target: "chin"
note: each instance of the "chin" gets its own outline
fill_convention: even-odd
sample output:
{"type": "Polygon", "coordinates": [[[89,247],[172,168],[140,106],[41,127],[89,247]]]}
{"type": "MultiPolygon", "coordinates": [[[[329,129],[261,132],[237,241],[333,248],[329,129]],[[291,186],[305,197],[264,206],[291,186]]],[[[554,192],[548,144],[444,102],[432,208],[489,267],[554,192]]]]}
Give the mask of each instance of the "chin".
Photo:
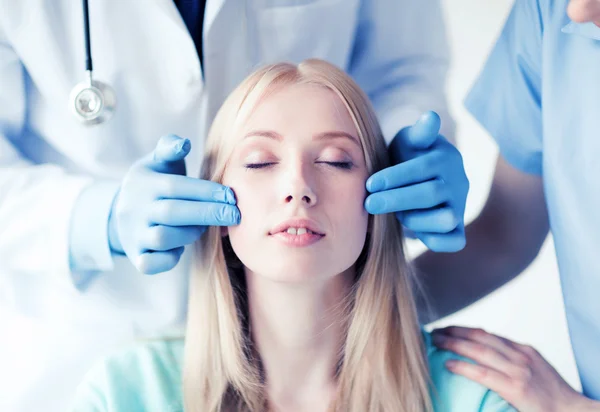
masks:
{"type": "Polygon", "coordinates": [[[330,277],[321,271],[317,271],[314,269],[308,269],[302,270],[298,268],[290,269],[289,267],[275,273],[273,273],[268,277],[273,280],[284,283],[299,283],[318,280],[323,279],[330,277]]]}
{"type": "Polygon", "coordinates": [[[322,265],[318,265],[304,264],[300,265],[294,264],[290,265],[289,263],[278,265],[274,261],[273,264],[255,271],[254,272],[265,278],[275,282],[288,283],[300,283],[326,279],[332,277],[329,270],[324,269],[322,265]]]}

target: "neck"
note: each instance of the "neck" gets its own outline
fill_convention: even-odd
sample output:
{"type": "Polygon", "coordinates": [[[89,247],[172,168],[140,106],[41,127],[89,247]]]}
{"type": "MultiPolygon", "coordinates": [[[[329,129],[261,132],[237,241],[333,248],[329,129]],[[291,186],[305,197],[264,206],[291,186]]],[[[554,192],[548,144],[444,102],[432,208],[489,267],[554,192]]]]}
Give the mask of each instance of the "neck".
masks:
{"type": "Polygon", "coordinates": [[[272,404],[281,404],[281,409],[292,410],[298,405],[313,402],[323,405],[324,397],[331,397],[336,385],[336,372],[340,358],[340,350],[343,346],[345,337],[344,304],[352,283],[353,271],[348,271],[320,282],[290,283],[274,282],[264,277],[246,270],[250,320],[253,340],[260,355],[266,375],[267,394],[272,404]]]}

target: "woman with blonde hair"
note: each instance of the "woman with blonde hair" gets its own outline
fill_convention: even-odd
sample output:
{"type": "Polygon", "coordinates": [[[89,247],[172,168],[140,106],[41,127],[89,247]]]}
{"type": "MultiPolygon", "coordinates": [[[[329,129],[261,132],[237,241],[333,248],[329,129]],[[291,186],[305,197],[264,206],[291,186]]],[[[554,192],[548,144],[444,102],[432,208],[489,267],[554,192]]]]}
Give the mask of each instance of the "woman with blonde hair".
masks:
{"type": "Polygon", "coordinates": [[[252,74],[230,95],[218,113],[208,137],[201,178],[225,184],[235,192],[242,223],[226,228],[209,227],[197,244],[197,258],[191,278],[186,338],[151,341],[110,357],[94,368],[80,387],[73,408],[77,411],[271,411],[417,412],[426,411],[497,411],[514,410],[504,400],[481,385],[446,370],[445,361],[458,356],[432,347],[430,335],[418,325],[414,294],[418,284],[402,250],[402,228],[394,215],[369,215],[364,208],[366,178],[389,165],[386,146],[368,98],[345,73],[322,60],[309,60],[297,65],[283,63],[265,67],[252,74]]]}

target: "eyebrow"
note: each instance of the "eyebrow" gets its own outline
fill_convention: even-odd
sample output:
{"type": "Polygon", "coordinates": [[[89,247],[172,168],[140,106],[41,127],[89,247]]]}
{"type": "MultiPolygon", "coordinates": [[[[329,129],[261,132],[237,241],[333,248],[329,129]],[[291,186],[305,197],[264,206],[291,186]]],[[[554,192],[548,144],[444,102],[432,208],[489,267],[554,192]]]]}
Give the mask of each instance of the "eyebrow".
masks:
{"type": "MultiPolygon", "coordinates": [[[[313,136],[313,140],[319,140],[337,138],[346,138],[352,141],[357,145],[361,147],[359,140],[354,136],[346,132],[340,131],[329,131],[325,132],[319,133],[313,136]]],[[[244,139],[252,136],[253,137],[259,136],[260,137],[264,137],[279,141],[283,140],[283,136],[276,132],[271,130],[254,130],[247,133],[244,137],[244,139]]]]}

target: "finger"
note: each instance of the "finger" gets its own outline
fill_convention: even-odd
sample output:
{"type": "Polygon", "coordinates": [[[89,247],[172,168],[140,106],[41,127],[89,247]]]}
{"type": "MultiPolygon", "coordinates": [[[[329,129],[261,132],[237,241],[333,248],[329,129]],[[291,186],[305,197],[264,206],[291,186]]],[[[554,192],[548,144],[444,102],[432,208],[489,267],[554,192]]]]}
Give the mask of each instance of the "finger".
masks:
{"type": "Polygon", "coordinates": [[[219,202],[231,204],[236,204],[235,195],[231,188],[212,181],[200,179],[192,177],[175,175],[166,175],[156,179],[155,183],[157,187],[156,192],[157,197],[167,199],[171,199],[192,200],[210,202],[219,202]]]}
{"type": "Polygon", "coordinates": [[[167,199],[163,199],[153,203],[149,213],[149,220],[151,224],[171,226],[231,226],[239,224],[241,217],[239,210],[236,206],[222,203],[167,199]]]}
{"type": "Polygon", "coordinates": [[[406,144],[413,149],[427,149],[437,140],[440,130],[441,124],[441,120],[438,114],[432,110],[423,114],[419,120],[411,127],[408,130],[405,137],[406,139],[406,144]]]}
{"type": "Polygon", "coordinates": [[[508,343],[509,341],[505,339],[489,333],[482,329],[478,328],[474,328],[454,326],[448,327],[435,331],[434,334],[443,334],[443,335],[455,338],[465,339],[483,344],[493,348],[497,351],[501,353],[507,358],[514,362],[521,364],[527,361],[527,359],[515,346],[508,343]]]}
{"type": "Polygon", "coordinates": [[[509,376],[515,375],[517,367],[503,354],[492,347],[481,343],[465,339],[456,338],[441,334],[433,334],[432,339],[435,345],[440,348],[444,349],[465,357],[474,361],[481,365],[486,366],[509,376]]]}
{"type": "Polygon", "coordinates": [[[142,252],[153,251],[151,252],[166,251],[190,244],[194,243],[202,234],[206,228],[205,226],[190,226],[176,227],[160,225],[156,225],[148,228],[142,237],[142,252]]]}
{"type": "Polygon", "coordinates": [[[406,186],[430,180],[438,176],[441,165],[444,160],[443,152],[435,150],[401,163],[384,169],[370,176],[366,183],[367,190],[372,193],[406,186]]]}
{"type": "Polygon", "coordinates": [[[451,372],[465,377],[482,385],[495,392],[511,404],[512,401],[510,396],[512,385],[512,379],[508,376],[500,372],[484,366],[456,360],[450,360],[446,362],[446,366],[451,372]]]}
{"type": "Polygon", "coordinates": [[[160,138],[153,153],[153,160],[156,162],[171,162],[183,159],[189,152],[191,148],[191,144],[189,139],[184,138],[171,134],[160,138]]]}
{"type": "Polygon", "coordinates": [[[437,179],[432,180],[400,188],[374,193],[368,196],[365,202],[365,207],[368,212],[372,214],[378,214],[398,212],[419,209],[428,209],[442,204],[449,199],[449,195],[447,185],[437,179]]]}
{"type": "Polygon", "coordinates": [[[466,238],[463,224],[460,224],[459,227],[448,233],[443,233],[415,232],[416,237],[424,243],[431,251],[445,253],[453,253],[462,250],[466,244],[466,238]]]}
{"type": "Polygon", "coordinates": [[[138,256],[135,263],[136,268],[142,273],[151,275],[168,271],[174,268],[180,260],[181,256],[184,251],[184,247],[180,247],[169,251],[159,252],[145,252],[138,256]]]}
{"type": "Polygon", "coordinates": [[[456,216],[453,209],[446,206],[426,210],[410,211],[399,213],[397,213],[397,217],[402,224],[407,228],[415,232],[444,233],[448,233],[456,229],[460,221],[456,216]]]}
{"type": "Polygon", "coordinates": [[[184,159],[191,150],[191,144],[189,139],[185,139],[175,135],[167,135],[160,138],[153,152],[147,158],[144,163],[150,169],[160,173],[165,173],[185,175],[185,164],[184,159]]]}
{"type": "Polygon", "coordinates": [[[569,16],[574,22],[583,23],[590,21],[598,21],[600,18],[600,5],[597,1],[589,0],[570,0],[567,10],[569,16]]]}

